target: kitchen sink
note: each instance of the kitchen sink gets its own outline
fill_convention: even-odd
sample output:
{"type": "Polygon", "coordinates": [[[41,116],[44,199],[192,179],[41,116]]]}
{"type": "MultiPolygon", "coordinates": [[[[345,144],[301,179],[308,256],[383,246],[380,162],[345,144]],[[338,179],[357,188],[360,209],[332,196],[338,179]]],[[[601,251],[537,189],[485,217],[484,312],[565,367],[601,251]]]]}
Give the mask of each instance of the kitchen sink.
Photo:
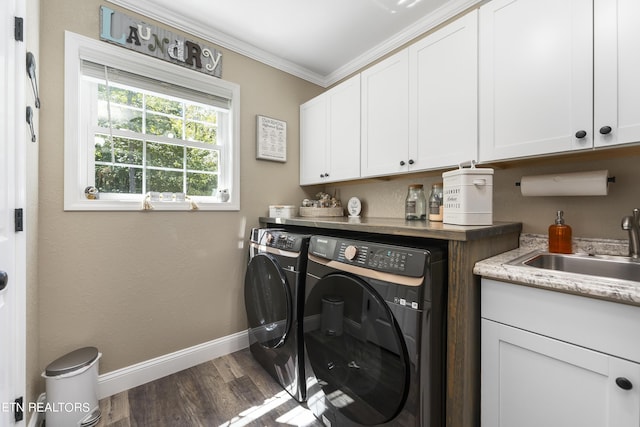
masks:
{"type": "Polygon", "coordinates": [[[616,279],[640,282],[640,260],[629,257],[579,254],[561,254],[533,252],[508,263],[511,265],[518,265],[557,271],[616,279]]]}

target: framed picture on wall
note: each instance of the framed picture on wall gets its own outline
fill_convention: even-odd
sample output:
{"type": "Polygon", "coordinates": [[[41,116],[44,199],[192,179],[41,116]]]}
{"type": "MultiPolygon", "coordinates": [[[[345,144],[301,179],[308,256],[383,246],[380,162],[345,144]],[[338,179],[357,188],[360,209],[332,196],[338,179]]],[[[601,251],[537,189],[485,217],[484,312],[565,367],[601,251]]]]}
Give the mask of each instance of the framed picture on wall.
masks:
{"type": "Polygon", "coordinates": [[[256,151],[256,157],[257,159],[281,162],[286,162],[287,134],[287,123],[283,121],[265,116],[257,115],[256,127],[257,131],[256,140],[257,144],[256,151]]]}

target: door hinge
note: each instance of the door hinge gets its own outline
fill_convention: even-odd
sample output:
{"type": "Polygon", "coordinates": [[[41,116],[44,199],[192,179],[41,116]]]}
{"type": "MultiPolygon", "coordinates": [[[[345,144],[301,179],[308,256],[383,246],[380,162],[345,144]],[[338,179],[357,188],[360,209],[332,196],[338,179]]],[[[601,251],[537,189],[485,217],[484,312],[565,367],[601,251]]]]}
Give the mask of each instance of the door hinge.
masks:
{"type": "Polygon", "coordinates": [[[24,416],[24,400],[22,396],[14,400],[14,418],[15,422],[18,422],[23,420],[24,416]]]}
{"type": "Polygon", "coordinates": [[[21,41],[21,43],[24,39],[24,22],[23,18],[19,17],[15,17],[14,20],[14,36],[16,41],[21,41]]]}
{"type": "Polygon", "coordinates": [[[15,232],[19,232],[24,231],[23,225],[23,221],[24,217],[23,214],[23,210],[24,209],[20,208],[19,209],[15,209],[14,215],[15,227],[15,232]]]}

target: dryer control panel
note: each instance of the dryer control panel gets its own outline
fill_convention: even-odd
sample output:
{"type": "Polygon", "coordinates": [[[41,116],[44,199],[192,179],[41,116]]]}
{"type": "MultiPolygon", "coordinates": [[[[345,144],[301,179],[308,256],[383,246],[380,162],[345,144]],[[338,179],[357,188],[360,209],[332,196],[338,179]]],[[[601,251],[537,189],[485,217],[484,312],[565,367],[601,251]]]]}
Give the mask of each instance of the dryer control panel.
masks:
{"type": "Polygon", "coordinates": [[[414,277],[423,277],[429,258],[428,250],[403,247],[367,242],[320,236],[312,236],[309,252],[315,256],[378,271],[414,277]]]}
{"type": "Polygon", "coordinates": [[[251,241],[258,244],[290,252],[300,252],[304,244],[305,240],[309,238],[309,235],[304,235],[292,233],[279,229],[253,229],[252,232],[251,241]]]}

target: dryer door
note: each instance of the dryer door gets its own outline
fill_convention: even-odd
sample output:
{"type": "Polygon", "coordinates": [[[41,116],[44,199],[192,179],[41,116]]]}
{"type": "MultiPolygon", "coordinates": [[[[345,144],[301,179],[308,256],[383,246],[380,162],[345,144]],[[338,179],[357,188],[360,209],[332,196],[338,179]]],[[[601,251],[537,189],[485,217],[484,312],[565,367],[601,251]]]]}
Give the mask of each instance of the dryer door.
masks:
{"type": "Polygon", "coordinates": [[[285,342],[291,328],[292,316],[292,294],[286,274],[280,267],[276,259],[268,254],[261,253],[252,257],[248,265],[245,277],[245,304],[250,331],[262,346],[268,348],[277,348],[285,342]]]}
{"type": "MultiPolygon", "coordinates": [[[[332,273],[315,282],[307,280],[308,293],[305,303],[304,336],[308,366],[312,371],[307,379],[309,406],[314,406],[319,397],[330,405],[332,413],[338,412],[358,425],[377,425],[392,421],[405,406],[409,387],[410,361],[399,325],[385,301],[368,283],[358,277],[340,273],[332,273]],[[342,308],[337,304],[343,300],[342,308]]],[[[317,408],[321,405],[311,409],[319,416],[317,408]]]]}

